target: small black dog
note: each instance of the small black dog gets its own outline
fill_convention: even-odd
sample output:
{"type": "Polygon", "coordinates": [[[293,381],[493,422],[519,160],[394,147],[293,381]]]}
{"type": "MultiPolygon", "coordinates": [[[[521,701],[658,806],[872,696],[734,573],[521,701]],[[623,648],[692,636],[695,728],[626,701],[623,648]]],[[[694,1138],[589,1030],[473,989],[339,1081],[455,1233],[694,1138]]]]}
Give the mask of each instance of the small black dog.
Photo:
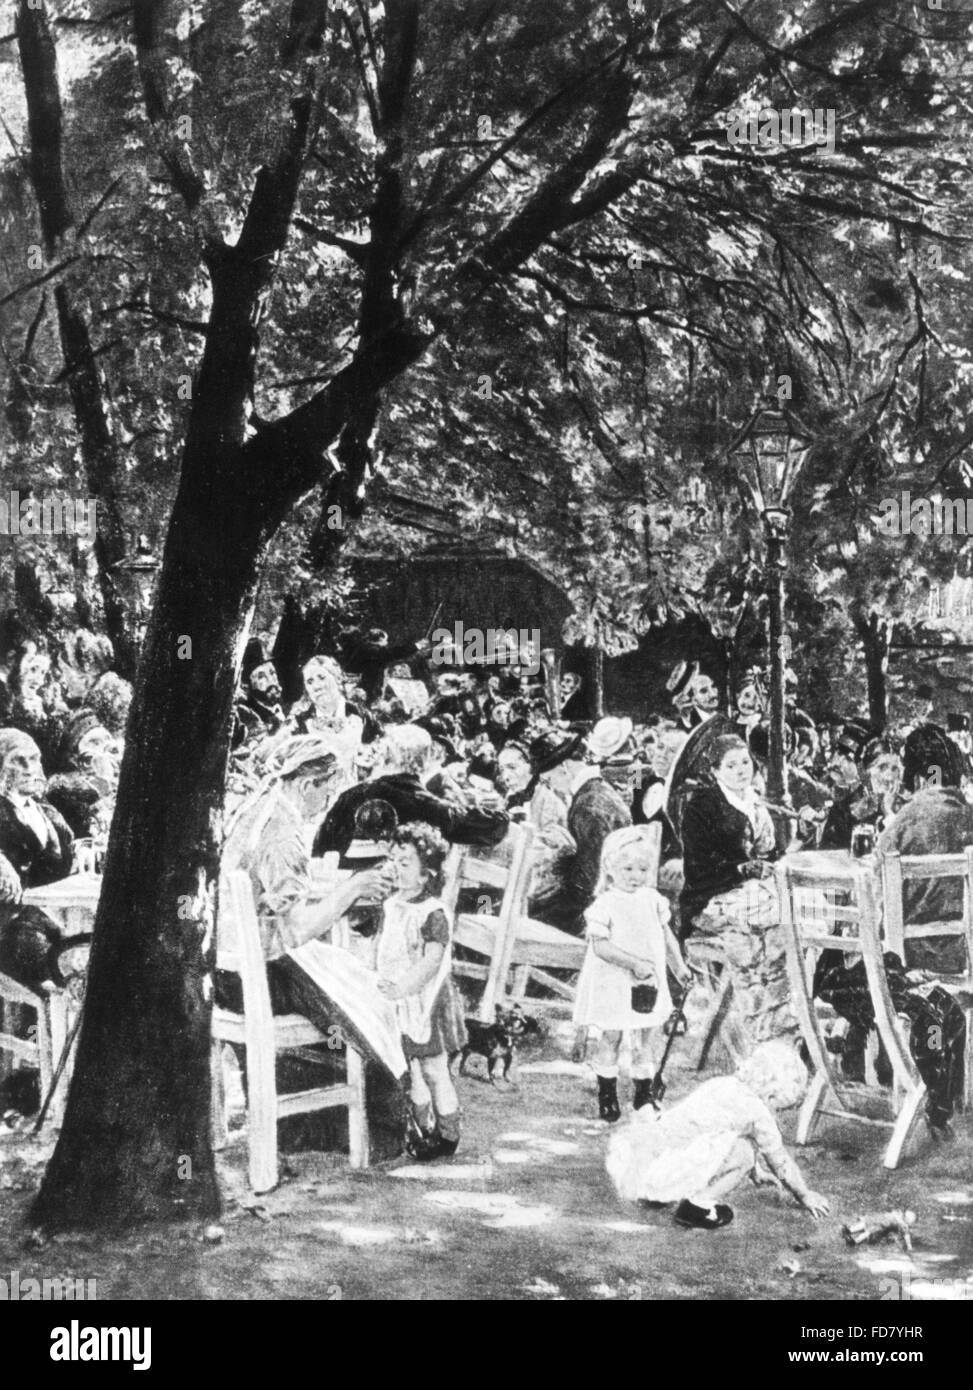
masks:
{"type": "Polygon", "coordinates": [[[467,1060],[471,1054],[480,1055],[486,1059],[489,1079],[494,1085],[498,1079],[498,1072],[506,1081],[513,1059],[516,1040],[540,1034],[540,1027],[537,1020],[523,1013],[518,1004],[509,1009],[497,1004],[494,1021],[491,1025],[472,1018],[466,1018],[468,1040],[461,1053],[458,1074],[463,1075],[467,1060]]]}

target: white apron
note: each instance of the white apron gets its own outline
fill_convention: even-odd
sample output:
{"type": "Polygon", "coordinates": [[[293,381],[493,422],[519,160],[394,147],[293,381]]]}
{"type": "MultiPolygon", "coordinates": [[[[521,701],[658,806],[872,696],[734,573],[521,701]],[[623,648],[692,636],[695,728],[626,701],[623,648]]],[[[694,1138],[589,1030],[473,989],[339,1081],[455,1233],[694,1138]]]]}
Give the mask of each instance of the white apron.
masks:
{"type": "MultiPolygon", "coordinates": [[[[449,917],[440,898],[426,897],[416,901],[408,901],[397,894],[385,901],[382,926],[377,949],[376,966],[380,978],[398,982],[421,960],[424,944],[420,929],[433,911],[442,910],[448,921],[449,917]]],[[[429,1043],[432,1031],[431,1022],[435,1001],[451,969],[451,942],[446,945],[437,973],[419,992],[393,1002],[399,1027],[402,1033],[416,1044],[429,1043]]]]}

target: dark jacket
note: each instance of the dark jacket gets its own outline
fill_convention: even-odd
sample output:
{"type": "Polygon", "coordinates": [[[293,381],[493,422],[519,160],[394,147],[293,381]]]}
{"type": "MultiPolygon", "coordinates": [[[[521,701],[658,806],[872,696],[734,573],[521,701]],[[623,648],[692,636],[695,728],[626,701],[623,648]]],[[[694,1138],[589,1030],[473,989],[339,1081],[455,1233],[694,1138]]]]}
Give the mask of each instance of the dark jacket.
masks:
{"type": "Polygon", "coordinates": [[[55,774],[48,780],[47,799],[63,817],[75,837],[87,838],[92,836],[97,818],[97,811],[103,794],[81,771],[55,774]]]}
{"type": "Polygon", "coordinates": [[[683,812],[682,827],[684,887],[679,897],[683,935],[691,930],[691,921],[712,898],[737,886],[742,882],[741,865],[754,858],[754,834],[750,820],[744,813],[729,803],[717,786],[702,786],[692,794],[683,812]]]}
{"type": "MultiPolygon", "coordinates": [[[[878,833],[882,829],[885,813],[883,801],[862,785],[836,800],[829,811],[821,837],[820,848],[850,850],[853,832],[857,824],[870,824],[878,833]]],[[[897,813],[904,801],[898,797],[894,804],[897,813]]]]}
{"type": "Polygon", "coordinates": [[[611,832],[632,825],[630,809],[606,780],[599,776],[584,783],[575,794],[568,812],[568,829],[578,847],[566,876],[567,888],[580,916],[593,900],[599,874],[602,845],[611,832]]]}
{"type": "Polygon", "coordinates": [[[10,863],[16,871],[24,888],[40,887],[68,876],[71,868],[73,837],[71,830],[57,809],[45,799],[37,803],[56,830],[58,843],[42,845],[32,830],[18,819],[14,805],[4,796],[0,796],[0,852],[10,863]]]}
{"type": "Polygon", "coordinates": [[[356,835],[356,813],[366,801],[377,799],[389,803],[395,811],[400,824],[424,821],[438,829],[449,842],[492,846],[500,842],[506,833],[510,821],[506,812],[459,808],[433,794],[412,774],[389,774],[351,787],[338,797],[316,833],[312,852],[315,857],[335,850],[344,855],[356,835]]]}
{"type": "Polygon", "coordinates": [[[232,738],[232,747],[236,748],[248,741],[276,733],[282,726],[285,719],[280,703],[267,703],[255,692],[251,691],[244,697],[236,701],[234,708],[235,721],[232,738]]]}
{"type": "MultiPolygon", "coordinates": [[[[0,903],[0,971],[36,991],[46,979],[61,982],[57,965],[58,950],[64,945],[60,929],[34,904],[0,903]]],[[[41,844],[32,830],[20,821],[13,805],[6,797],[0,795],[0,854],[4,855],[16,871],[24,888],[40,887],[65,877],[70,873],[73,838],[70,829],[53,805],[44,800],[38,803],[51,822],[57,834],[57,845],[41,844]]]]}

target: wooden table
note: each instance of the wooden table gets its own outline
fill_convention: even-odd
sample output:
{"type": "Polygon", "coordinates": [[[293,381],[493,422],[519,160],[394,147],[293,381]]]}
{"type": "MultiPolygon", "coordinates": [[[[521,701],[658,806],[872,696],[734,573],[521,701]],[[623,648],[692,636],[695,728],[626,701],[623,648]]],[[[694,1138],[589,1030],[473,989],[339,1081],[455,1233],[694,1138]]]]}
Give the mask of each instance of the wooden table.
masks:
{"type": "Polygon", "coordinates": [[[23,903],[36,905],[49,915],[67,936],[74,936],[91,930],[101,891],[102,875],[76,874],[41,887],[25,890],[23,894],[23,903]]]}

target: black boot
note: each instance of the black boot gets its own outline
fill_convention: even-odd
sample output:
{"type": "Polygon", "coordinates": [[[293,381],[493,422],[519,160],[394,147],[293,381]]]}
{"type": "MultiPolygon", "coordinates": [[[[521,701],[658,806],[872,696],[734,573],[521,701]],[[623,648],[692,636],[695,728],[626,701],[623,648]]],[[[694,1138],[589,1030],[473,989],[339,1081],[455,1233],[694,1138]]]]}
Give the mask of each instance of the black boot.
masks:
{"type": "Polygon", "coordinates": [[[617,1078],[607,1078],[599,1075],[597,1078],[599,1091],[599,1118],[613,1123],[619,1120],[621,1115],[617,1093],[617,1078]]]}
{"type": "Polygon", "coordinates": [[[442,1152],[441,1145],[442,1141],[438,1131],[424,1132],[414,1130],[406,1136],[405,1146],[407,1153],[418,1162],[427,1162],[439,1157],[442,1152]]]}
{"type": "Polygon", "coordinates": [[[634,1078],[633,1109],[637,1111],[646,1105],[651,1103],[652,1097],[652,1080],[645,1078],[634,1078]]]}

